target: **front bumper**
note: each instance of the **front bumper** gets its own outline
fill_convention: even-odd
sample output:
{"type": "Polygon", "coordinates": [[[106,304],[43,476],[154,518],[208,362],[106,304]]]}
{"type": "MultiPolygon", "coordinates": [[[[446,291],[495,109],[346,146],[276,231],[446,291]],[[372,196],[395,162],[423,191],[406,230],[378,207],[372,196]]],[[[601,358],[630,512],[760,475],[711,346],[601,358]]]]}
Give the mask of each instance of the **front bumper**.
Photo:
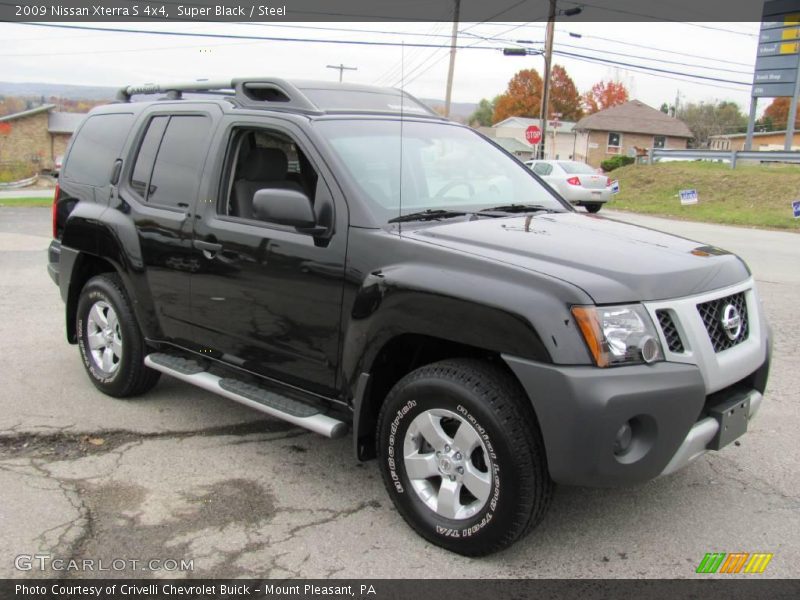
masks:
{"type": "Polygon", "coordinates": [[[759,407],[769,368],[769,353],[757,370],[730,387],[708,396],[701,370],[695,365],[666,362],[604,369],[588,366],[563,366],[539,363],[508,356],[503,357],[525,389],[534,407],[544,440],[551,477],[558,483],[598,487],[636,484],[676,471],[707,450],[718,432],[718,423],[712,415],[714,406],[729,400],[733,394],[756,392],[750,399],[750,419],[759,407]],[[632,424],[633,440],[628,453],[615,453],[617,434],[625,423],[632,424]]]}

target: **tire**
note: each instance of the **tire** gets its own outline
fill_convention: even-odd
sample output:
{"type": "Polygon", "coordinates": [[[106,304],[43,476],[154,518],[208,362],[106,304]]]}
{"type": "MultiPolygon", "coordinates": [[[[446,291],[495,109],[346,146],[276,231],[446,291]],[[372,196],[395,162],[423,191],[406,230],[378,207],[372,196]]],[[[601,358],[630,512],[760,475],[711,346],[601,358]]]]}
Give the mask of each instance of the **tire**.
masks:
{"type": "Polygon", "coordinates": [[[602,203],[588,203],[584,205],[588,213],[596,213],[600,211],[603,205],[602,203]]]}
{"type": "Polygon", "coordinates": [[[385,486],[399,513],[414,530],[431,543],[465,556],[487,555],[509,546],[532,530],[544,517],[552,498],[553,484],[548,471],[542,439],[530,402],[515,380],[500,368],[480,360],[459,359],[444,361],[419,368],[401,379],[389,393],[380,412],[377,436],[377,451],[385,486]]]}
{"type": "Polygon", "coordinates": [[[145,342],[131,307],[130,302],[118,275],[109,273],[96,276],[90,279],[82,289],[77,308],[76,325],[78,344],[84,366],[93,384],[102,392],[113,397],[123,398],[143,394],[157,383],[160,373],[145,366],[143,361],[147,351],[145,342]]]}

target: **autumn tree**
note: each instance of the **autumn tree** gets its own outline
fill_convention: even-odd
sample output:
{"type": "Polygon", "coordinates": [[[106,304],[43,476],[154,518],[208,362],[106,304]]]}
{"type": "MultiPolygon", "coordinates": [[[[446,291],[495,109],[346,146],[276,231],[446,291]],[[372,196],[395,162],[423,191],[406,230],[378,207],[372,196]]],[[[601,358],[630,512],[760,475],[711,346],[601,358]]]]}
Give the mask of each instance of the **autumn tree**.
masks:
{"type": "Polygon", "coordinates": [[[606,82],[602,80],[591,87],[592,88],[583,95],[583,102],[585,111],[590,114],[625,103],[629,100],[629,93],[624,84],[620,82],[610,81],[606,82]]]}
{"type": "Polygon", "coordinates": [[[485,127],[490,127],[493,123],[493,118],[495,107],[498,97],[495,97],[493,100],[481,99],[476,110],[472,113],[468,119],[468,124],[474,127],[484,126],[485,127]]]}
{"type": "Polygon", "coordinates": [[[513,116],[536,118],[540,115],[541,107],[543,82],[541,77],[535,69],[526,69],[518,72],[511,79],[505,92],[496,98],[494,106],[493,122],[496,123],[513,116]]]}
{"type": "MultiPolygon", "coordinates": [[[[762,118],[762,122],[771,126],[768,130],[785,130],[787,127],[791,101],[791,97],[783,97],[779,98],[775,98],[769,106],[765,110],[762,118]]],[[[799,110],[795,123],[795,129],[800,128],[800,112],[799,110]]]]}
{"type": "Polygon", "coordinates": [[[581,104],[581,97],[573,81],[563,66],[559,65],[555,65],[552,70],[550,88],[550,113],[561,113],[560,120],[573,121],[578,121],[583,115],[583,110],[581,104]]]}

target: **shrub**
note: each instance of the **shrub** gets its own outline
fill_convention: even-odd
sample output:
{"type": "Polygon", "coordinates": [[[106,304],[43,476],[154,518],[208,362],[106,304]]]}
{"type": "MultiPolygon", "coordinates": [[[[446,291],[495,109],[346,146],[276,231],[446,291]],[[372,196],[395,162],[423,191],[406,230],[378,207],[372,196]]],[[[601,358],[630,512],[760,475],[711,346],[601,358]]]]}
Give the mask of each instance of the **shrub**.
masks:
{"type": "Polygon", "coordinates": [[[600,165],[604,172],[608,172],[612,171],[617,168],[628,165],[632,164],[636,161],[634,158],[626,155],[618,155],[609,159],[602,161],[600,165]]]}
{"type": "Polygon", "coordinates": [[[36,173],[36,169],[31,163],[17,162],[0,162],[0,183],[10,183],[26,179],[32,176],[36,173]]]}

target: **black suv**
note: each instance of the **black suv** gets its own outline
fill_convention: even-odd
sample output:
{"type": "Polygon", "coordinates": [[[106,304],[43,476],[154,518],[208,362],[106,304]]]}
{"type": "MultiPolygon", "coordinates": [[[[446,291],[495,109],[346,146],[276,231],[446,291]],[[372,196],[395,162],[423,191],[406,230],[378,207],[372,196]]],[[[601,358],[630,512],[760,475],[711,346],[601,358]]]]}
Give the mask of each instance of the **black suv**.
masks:
{"type": "Polygon", "coordinates": [[[513,543],[541,521],[552,498],[553,483],[600,486],[633,484],[675,471],[708,450],[718,450],[743,433],[760,405],[768,374],[770,335],[751,275],[742,260],[724,250],[575,210],[520,162],[471,129],[444,120],[414,98],[394,89],[265,78],[124,88],[117,103],[93,110],[77,131],[66,156],[54,205],[49,270],[65,301],[67,340],[78,344],[90,381],[105,394],[123,398],[148,391],[164,373],[334,439],[352,432],[355,454],[362,460],[377,456],[388,492],[405,521],[429,541],[464,555],[485,555],[513,543]],[[158,97],[133,103],[133,95],[158,97]]]}

